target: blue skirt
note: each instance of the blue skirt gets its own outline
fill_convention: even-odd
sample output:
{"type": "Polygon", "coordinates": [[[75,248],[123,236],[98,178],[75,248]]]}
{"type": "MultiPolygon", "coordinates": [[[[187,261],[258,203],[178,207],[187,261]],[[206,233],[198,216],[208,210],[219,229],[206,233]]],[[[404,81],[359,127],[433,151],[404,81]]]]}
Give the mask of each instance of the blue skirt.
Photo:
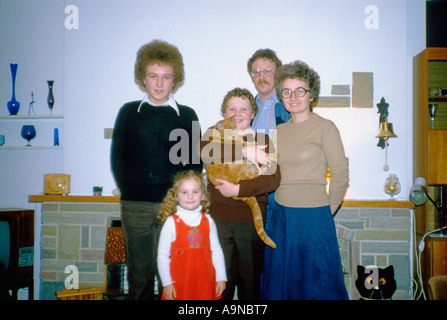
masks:
{"type": "Polygon", "coordinates": [[[276,250],[266,246],[261,288],[261,299],[270,300],[344,300],[349,299],[344,280],[334,221],[329,206],[314,208],[291,208],[280,205],[275,201],[271,201],[269,205],[268,217],[266,223],[266,232],[277,245],[276,250]]]}

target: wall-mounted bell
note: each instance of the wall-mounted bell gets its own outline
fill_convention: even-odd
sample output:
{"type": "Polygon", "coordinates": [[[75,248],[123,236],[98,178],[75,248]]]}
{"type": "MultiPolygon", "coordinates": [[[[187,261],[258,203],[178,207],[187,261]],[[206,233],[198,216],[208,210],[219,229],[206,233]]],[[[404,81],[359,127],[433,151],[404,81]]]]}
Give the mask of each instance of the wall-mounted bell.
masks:
{"type": "Polygon", "coordinates": [[[380,129],[378,135],[377,134],[376,138],[381,138],[385,140],[389,139],[387,138],[397,137],[394,132],[392,123],[387,122],[384,122],[380,123],[380,129]]]}

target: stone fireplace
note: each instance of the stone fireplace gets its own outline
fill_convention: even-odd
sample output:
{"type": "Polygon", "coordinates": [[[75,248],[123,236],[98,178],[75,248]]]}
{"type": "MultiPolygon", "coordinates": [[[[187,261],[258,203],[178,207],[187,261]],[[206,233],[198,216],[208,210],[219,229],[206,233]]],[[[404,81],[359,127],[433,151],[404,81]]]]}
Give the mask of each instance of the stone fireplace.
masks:
{"type": "Polygon", "coordinates": [[[340,251],[345,277],[345,281],[351,300],[360,298],[354,282],[357,278],[357,265],[384,267],[390,265],[394,266],[397,289],[392,298],[396,300],[411,300],[412,281],[412,255],[411,250],[412,242],[411,203],[407,208],[379,207],[342,207],[336,215],[335,220],[340,251]]]}
{"type": "MultiPolygon", "coordinates": [[[[120,213],[119,198],[104,196],[97,197],[83,196],[30,196],[30,202],[42,203],[36,206],[36,214],[41,214],[40,247],[40,262],[39,273],[34,276],[39,279],[39,295],[36,299],[45,300],[56,299],[55,292],[65,288],[64,282],[67,276],[65,267],[75,265],[79,271],[79,287],[104,287],[104,252],[107,227],[111,219],[119,219],[120,213]]],[[[397,290],[392,299],[401,300],[411,299],[411,274],[412,204],[408,202],[392,201],[345,201],[342,207],[335,216],[338,240],[346,284],[350,298],[355,300],[360,298],[354,284],[357,277],[357,265],[375,265],[379,267],[394,265],[397,290]]]]}

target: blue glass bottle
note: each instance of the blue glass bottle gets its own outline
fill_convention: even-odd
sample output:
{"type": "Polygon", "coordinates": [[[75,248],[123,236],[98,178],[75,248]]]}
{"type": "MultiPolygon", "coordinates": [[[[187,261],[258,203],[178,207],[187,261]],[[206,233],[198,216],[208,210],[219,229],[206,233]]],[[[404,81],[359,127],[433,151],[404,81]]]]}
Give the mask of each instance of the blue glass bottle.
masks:
{"type": "Polygon", "coordinates": [[[47,101],[50,111],[50,115],[52,114],[53,108],[55,102],[53,92],[53,88],[54,80],[48,80],[47,82],[49,91],[48,98],[47,96],[47,101]]]}
{"type": "Polygon", "coordinates": [[[59,133],[58,128],[54,128],[54,141],[53,145],[55,146],[59,146],[59,133]]]}
{"type": "Polygon", "coordinates": [[[18,102],[15,98],[15,83],[17,70],[18,64],[14,63],[10,63],[10,67],[12,80],[12,96],[11,100],[7,102],[7,107],[10,114],[11,115],[17,115],[18,112],[20,108],[20,102],[18,102]]]}

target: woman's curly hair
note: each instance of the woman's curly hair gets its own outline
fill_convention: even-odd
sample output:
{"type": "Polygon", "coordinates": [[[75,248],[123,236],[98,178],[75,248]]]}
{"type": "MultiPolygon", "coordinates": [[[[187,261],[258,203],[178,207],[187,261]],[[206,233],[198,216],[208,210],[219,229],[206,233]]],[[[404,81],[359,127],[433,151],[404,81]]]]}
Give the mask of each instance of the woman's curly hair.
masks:
{"type": "Polygon", "coordinates": [[[309,87],[309,92],[312,99],[310,106],[310,110],[312,111],[312,107],[316,105],[318,101],[319,97],[320,87],[320,78],[317,72],[302,61],[295,61],[288,64],[283,65],[279,68],[275,74],[275,86],[276,92],[278,99],[282,99],[281,92],[283,88],[283,84],[286,79],[295,79],[300,80],[306,83],[309,87]]]}
{"type": "Polygon", "coordinates": [[[184,65],[181,53],[180,52],[177,47],[161,40],[154,40],[144,45],[138,50],[135,64],[134,73],[135,81],[136,83],[142,91],[146,92],[146,87],[143,81],[146,76],[147,65],[153,64],[168,65],[172,67],[174,72],[173,87],[172,92],[174,92],[180,87],[181,87],[184,81],[184,65]]]}
{"type": "Polygon", "coordinates": [[[168,191],[161,205],[157,218],[164,222],[168,217],[176,213],[177,211],[178,200],[177,195],[181,186],[184,181],[191,179],[195,179],[200,184],[201,190],[204,196],[201,202],[202,208],[203,213],[209,213],[210,202],[206,186],[205,180],[202,174],[194,170],[189,170],[187,171],[183,171],[177,174],[174,179],[173,185],[168,191]]]}

